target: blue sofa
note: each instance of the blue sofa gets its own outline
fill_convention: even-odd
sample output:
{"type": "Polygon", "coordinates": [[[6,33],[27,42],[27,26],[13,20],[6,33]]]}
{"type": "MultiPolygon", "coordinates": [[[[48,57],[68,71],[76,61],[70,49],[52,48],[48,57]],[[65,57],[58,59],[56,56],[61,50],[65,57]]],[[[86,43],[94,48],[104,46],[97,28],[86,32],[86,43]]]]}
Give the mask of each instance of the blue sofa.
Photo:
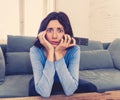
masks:
{"type": "MultiPolygon", "coordinates": [[[[15,97],[28,96],[28,92],[29,84],[30,81],[33,76],[32,68],[29,55],[29,50],[32,45],[35,38],[36,37],[16,36],[8,35],[7,40],[7,44],[0,44],[0,98],[5,97],[15,97]]],[[[90,83],[91,83],[97,87],[97,91],[100,92],[102,92],[110,90],[116,90],[120,89],[120,63],[120,53],[119,55],[120,47],[120,39],[116,39],[111,43],[102,43],[99,41],[95,41],[89,40],[88,44],[87,46],[81,45],[80,46],[81,50],[80,69],[80,79],[85,81],[81,83],[84,86],[87,82],[90,83]]],[[[85,86],[86,88],[90,88],[86,85],[85,86]]],[[[84,92],[88,92],[90,91],[86,91],[84,92]]]]}

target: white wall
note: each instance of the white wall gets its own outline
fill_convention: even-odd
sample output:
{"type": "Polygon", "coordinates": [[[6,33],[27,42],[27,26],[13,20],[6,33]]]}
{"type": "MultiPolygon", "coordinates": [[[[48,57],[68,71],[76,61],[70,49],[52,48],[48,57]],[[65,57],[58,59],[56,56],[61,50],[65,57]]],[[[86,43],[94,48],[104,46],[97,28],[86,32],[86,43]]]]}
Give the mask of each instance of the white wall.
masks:
{"type": "Polygon", "coordinates": [[[31,35],[36,35],[37,31],[39,27],[39,25],[41,21],[46,15],[52,11],[61,11],[65,12],[69,16],[73,30],[75,36],[84,37],[88,37],[89,33],[89,0],[79,0],[76,2],[73,0],[42,0],[45,2],[39,1],[41,0],[36,0],[36,2],[31,0],[32,1],[28,0],[25,0],[25,34],[28,35],[28,34],[31,35]],[[39,9],[43,9],[44,7],[44,10],[41,10],[39,9]]]}
{"type": "Polygon", "coordinates": [[[3,40],[7,39],[7,34],[14,34],[12,35],[17,34],[15,35],[19,34],[19,11],[18,13],[19,9],[19,8],[18,4],[19,6],[18,0],[0,0],[0,40],[3,40]]]}
{"type": "Polygon", "coordinates": [[[25,8],[23,9],[25,9],[24,16],[25,14],[24,19],[24,24],[25,26],[24,31],[24,35],[33,36],[37,36],[38,29],[40,25],[40,23],[44,16],[44,12],[45,12],[43,8],[44,8],[44,2],[42,2],[46,0],[24,0],[25,4],[25,8]]]}
{"type": "Polygon", "coordinates": [[[99,40],[104,42],[108,42],[114,40],[116,38],[120,38],[120,0],[90,0],[90,10],[91,8],[90,13],[90,38],[93,40],[99,40]]]}
{"type": "Polygon", "coordinates": [[[89,0],[56,0],[56,11],[63,11],[69,16],[73,30],[75,36],[84,37],[88,37],[89,33],[89,29],[90,31],[89,26],[89,0]]]}
{"type": "Polygon", "coordinates": [[[0,43],[6,43],[7,41],[7,35],[22,35],[33,36],[37,36],[38,29],[41,21],[44,17],[44,16],[46,13],[46,6],[45,8],[46,2],[48,0],[34,0],[36,1],[32,0],[0,0],[0,43]]]}
{"type": "Polygon", "coordinates": [[[95,40],[105,42],[110,42],[114,40],[116,38],[120,38],[120,0],[76,0],[78,1],[72,0],[56,0],[56,9],[57,11],[61,10],[67,13],[69,16],[73,27],[74,33],[77,36],[83,37],[87,37],[92,40],[95,40]]]}
{"type": "MultiPolygon", "coordinates": [[[[24,24],[24,35],[28,35],[30,36],[37,35],[38,28],[41,21],[46,15],[48,13],[55,10],[58,11],[64,11],[69,16],[73,30],[75,36],[83,37],[87,37],[92,40],[99,40],[104,42],[108,42],[113,40],[116,38],[120,38],[120,0],[73,0],[23,0],[24,2],[24,24]]],[[[20,15],[19,4],[20,0],[0,0],[0,14],[1,12],[0,19],[0,40],[5,39],[7,38],[7,34],[17,35],[21,34],[20,27],[20,15]]]]}

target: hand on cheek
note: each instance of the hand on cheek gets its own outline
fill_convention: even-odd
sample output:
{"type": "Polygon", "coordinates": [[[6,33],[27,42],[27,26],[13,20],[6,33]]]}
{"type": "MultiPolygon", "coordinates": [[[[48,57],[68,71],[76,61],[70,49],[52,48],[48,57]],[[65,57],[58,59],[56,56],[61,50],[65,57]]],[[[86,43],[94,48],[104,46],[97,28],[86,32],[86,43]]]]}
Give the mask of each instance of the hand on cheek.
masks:
{"type": "Polygon", "coordinates": [[[41,44],[47,49],[45,50],[51,50],[52,49],[53,51],[53,46],[47,41],[45,35],[46,35],[46,31],[47,30],[43,31],[42,32],[38,34],[38,39],[39,39],[41,44]]]}
{"type": "Polygon", "coordinates": [[[68,35],[65,35],[65,39],[64,43],[65,43],[67,48],[73,46],[77,45],[76,44],[76,40],[68,35]]]}
{"type": "Polygon", "coordinates": [[[67,47],[68,48],[76,45],[76,43],[75,39],[70,37],[69,35],[65,34],[61,40],[60,44],[55,48],[55,59],[57,60],[61,58],[65,55],[67,47]],[[72,44],[71,42],[72,40],[72,44]]]}
{"type": "Polygon", "coordinates": [[[52,45],[47,41],[45,35],[46,35],[46,31],[42,31],[42,32],[38,34],[38,38],[41,44],[44,46],[45,50],[45,54],[48,60],[50,61],[54,61],[54,49],[52,45]]]}
{"type": "Polygon", "coordinates": [[[61,48],[67,49],[68,48],[76,45],[76,40],[75,39],[70,37],[69,35],[65,34],[61,40],[60,44],[57,46],[63,47],[61,48]]]}

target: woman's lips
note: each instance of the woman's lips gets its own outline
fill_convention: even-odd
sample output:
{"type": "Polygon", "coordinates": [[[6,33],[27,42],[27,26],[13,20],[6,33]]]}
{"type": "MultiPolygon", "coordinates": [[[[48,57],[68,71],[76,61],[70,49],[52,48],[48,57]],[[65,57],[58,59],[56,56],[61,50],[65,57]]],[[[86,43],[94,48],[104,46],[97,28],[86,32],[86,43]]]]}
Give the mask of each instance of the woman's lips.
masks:
{"type": "Polygon", "coordinates": [[[53,45],[58,45],[59,43],[60,42],[51,41],[50,43],[53,45]]]}

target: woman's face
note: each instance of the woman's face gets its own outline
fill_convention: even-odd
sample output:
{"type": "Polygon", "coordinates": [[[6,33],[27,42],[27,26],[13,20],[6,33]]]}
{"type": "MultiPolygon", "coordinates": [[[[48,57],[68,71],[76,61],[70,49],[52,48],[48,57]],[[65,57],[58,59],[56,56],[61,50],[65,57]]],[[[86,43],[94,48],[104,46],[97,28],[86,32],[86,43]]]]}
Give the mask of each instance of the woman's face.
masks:
{"type": "Polygon", "coordinates": [[[63,37],[64,33],[65,35],[64,27],[60,24],[58,20],[51,20],[48,24],[47,28],[46,29],[46,39],[47,39],[49,43],[53,45],[53,47],[56,47],[60,42],[63,37]]]}

